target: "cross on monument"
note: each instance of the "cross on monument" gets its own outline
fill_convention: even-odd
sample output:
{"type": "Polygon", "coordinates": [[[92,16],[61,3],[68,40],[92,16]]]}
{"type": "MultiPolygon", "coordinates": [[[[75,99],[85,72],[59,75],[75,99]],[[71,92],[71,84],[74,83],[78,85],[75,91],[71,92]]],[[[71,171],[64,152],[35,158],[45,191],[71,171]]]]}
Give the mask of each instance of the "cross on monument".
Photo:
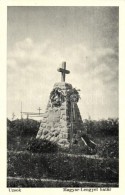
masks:
{"type": "Polygon", "coordinates": [[[70,73],[70,71],[68,70],[66,70],[66,62],[62,62],[62,68],[59,68],[58,71],[59,72],[63,73],[61,75],[61,82],[65,82],[65,75],[70,73]]]}

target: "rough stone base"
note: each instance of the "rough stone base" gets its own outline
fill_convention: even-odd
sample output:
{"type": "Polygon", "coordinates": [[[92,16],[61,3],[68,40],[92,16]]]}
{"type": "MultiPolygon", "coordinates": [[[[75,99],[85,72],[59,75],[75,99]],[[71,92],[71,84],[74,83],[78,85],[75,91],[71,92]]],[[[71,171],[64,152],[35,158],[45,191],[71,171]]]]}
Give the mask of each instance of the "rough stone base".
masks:
{"type": "Polygon", "coordinates": [[[72,89],[72,85],[64,82],[59,82],[61,83],[56,83],[54,86],[54,88],[59,87],[63,92],[65,96],[66,97],[64,102],[58,107],[52,107],[52,105],[50,99],[49,100],[46,111],[45,112],[42,119],[38,133],[36,138],[49,140],[50,141],[55,142],[64,147],[69,147],[71,143],[79,140],[79,134],[82,132],[80,131],[84,132],[82,119],[78,108],[77,103],[73,103],[73,106],[68,100],[66,94],[67,94],[67,90],[72,89]]]}

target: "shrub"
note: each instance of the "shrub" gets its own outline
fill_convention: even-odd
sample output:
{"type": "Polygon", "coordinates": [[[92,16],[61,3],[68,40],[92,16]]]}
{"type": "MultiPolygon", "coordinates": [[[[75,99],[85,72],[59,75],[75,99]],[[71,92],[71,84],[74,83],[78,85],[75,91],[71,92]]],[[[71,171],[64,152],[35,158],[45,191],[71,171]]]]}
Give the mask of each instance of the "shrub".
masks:
{"type": "Polygon", "coordinates": [[[118,158],[119,154],[118,140],[113,140],[112,142],[109,140],[107,140],[101,147],[100,149],[100,147],[98,148],[99,156],[101,157],[108,158],[106,157],[113,158],[118,158]]]}
{"type": "Polygon", "coordinates": [[[30,119],[21,119],[23,120],[16,119],[18,120],[11,121],[11,126],[8,120],[7,123],[8,126],[9,124],[9,128],[8,129],[13,136],[24,136],[28,135],[33,136],[34,134],[34,137],[37,133],[40,125],[40,122],[30,119]]]}
{"type": "Polygon", "coordinates": [[[32,138],[27,145],[27,150],[28,150],[32,152],[39,153],[47,153],[56,152],[58,149],[58,147],[56,143],[53,143],[47,140],[42,139],[38,139],[32,138]]]}
{"type": "Polygon", "coordinates": [[[86,119],[83,121],[84,129],[86,129],[88,134],[95,136],[118,136],[118,132],[119,124],[118,118],[116,119],[110,119],[110,118],[106,120],[104,119],[98,121],[94,120],[90,120],[86,119]]]}

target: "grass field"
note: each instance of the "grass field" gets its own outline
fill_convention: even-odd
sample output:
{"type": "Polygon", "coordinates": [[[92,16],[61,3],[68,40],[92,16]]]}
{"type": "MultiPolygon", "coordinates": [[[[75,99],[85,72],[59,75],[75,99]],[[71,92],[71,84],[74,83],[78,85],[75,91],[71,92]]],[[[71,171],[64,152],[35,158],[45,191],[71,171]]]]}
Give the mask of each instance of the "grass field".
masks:
{"type": "MultiPolygon", "coordinates": [[[[115,133],[111,135],[111,129],[108,135],[108,131],[102,136],[100,132],[94,134],[89,127],[89,137],[96,142],[97,146],[97,151],[96,155],[86,155],[83,153],[79,154],[75,152],[65,151],[58,151],[51,153],[35,153],[27,150],[27,145],[30,139],[36,137],[37,129],[34,130],[34,126],[32,125],[31,133],[29,129],[23,129],[22,133],[19,124],[15,122],[14,125],[9,126],[8,131],[8,166],[7,171],[8,179],[7,186],[10,187],[101,187],[118,187],[119,173],[118,145],[118,136],[115,128],[115,133]]],[[[25,125],[25,128],[28,128],[30,124],[28,120],[28,125],[25,125]]],[[[36,121],[34,125],[38,125],[36,121]]]]}

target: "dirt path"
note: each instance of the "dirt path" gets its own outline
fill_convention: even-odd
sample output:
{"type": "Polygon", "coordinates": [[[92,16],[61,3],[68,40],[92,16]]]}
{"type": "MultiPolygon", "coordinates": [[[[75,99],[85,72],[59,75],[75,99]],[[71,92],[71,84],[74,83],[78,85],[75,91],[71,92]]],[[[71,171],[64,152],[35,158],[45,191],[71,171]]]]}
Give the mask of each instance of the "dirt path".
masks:
{"type": "MultiPolygon", "coordinates": [[[[97,155],[91,155],[79,154],[75,154],[63,153],[59,152],[61,153],[57,153],[57,155],[62,155],[70,157],[77,157],[75,158],[80,157],[85,157],[89,159],[95,159],[102,160],[105,158],[101,158],[97,155]]],[[[26,154],[30,154],[30,152],[28,151],[15,151],[9,150],[10,153],[23,154],[23,153],[26,154]]],[[[50,154],[54,154],[52,153],[47,153],[50,154]]]]}
{"type": "Polygon", "coordinates": [[[94,182],[83,181],[69,180],[62,180],[58,179],[60,180],[53,179],[49,179],[45,178],[47,179],[41,178],[42,179],[29,178],[13,177],[9,177],[7,178],[9,182],[10,181],[12,180],[13,182],[14,180],[19,181],[26,181],[24,180],[31,182],[29,181],[36,182],[42,182],[40,183],[46,182],[50,183],[51,181],[54,185],[55,184],[57,183],[61,185],[62,184],[67,184],[69,185],[74,183],[75,185],[75,183],[80,184],[80,186],[86,187],[84,186],[92,187],[90,186],[101,187],[118,187],[118,184],[116,183],[110,183],[94,182]]]}

